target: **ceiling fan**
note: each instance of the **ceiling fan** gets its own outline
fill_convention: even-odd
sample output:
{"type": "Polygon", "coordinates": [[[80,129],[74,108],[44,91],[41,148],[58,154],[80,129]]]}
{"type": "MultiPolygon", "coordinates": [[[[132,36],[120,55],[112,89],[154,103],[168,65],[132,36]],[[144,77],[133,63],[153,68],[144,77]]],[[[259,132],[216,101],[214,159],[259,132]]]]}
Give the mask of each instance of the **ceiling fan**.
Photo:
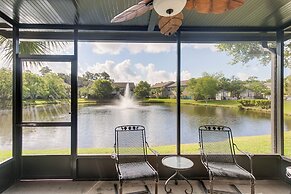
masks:
{"type": "Polygon", "coordinates": [[[158,24],[161,33],[168,36],[174,34],[179,28],[182,24],[183,16],[182,10],[185,8],[188,10],[194,10],[200,13],[209,13],[218,14],[223,13],[229,10],[232,10],[239,7],[243,5],[245,0],[143,0],[138,3],[130,7],[114,17],[111,21],[111,23],[115,23],[127,21],[140,16],[144,14],[148,11],[154,9],[159,16],[159,20],[158,24]]]}

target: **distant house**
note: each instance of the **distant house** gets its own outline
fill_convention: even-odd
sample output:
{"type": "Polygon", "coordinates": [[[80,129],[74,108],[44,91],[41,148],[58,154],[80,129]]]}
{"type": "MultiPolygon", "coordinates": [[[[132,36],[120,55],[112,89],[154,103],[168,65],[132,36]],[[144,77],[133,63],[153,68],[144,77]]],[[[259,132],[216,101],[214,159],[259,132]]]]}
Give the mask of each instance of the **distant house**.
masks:
{"type": "Polygon", "coordinates": [[[254,99],[256,94],[255,93],[254,91],[247,89],[245,90],[241,93],[240,94],[241,99],[254,99]]]}
{"type": "Polygon", "coordinates": [[[171,91],[169,87],[168,86],[174,83],[173,81],[169,81],[167,82],[163,82],[157,83],[151,86],[151,97],[158,98],[169,98],[171,91]]]}
{"type": "MultiPolygon", "coordinates": [[[[189,93],[190,92],[187,92],[186,88],[188,85],[188,81],[190,80],[184,80],[180,82],[181,98],[186,99],[190,99],[191,97],[189,93]]],[[[177,84],[176,82],[172,84],[167,87],[170,88],[170,96],[168,97],[172,98],[176,98],[177,92],[176,93],[177,89],[177,84]]]]}
{"type": "Polygon", "coordinates": [[[135,88],[135,86],[133,82],[115,82],[112,84],[114,88],[114,91],[111,93],[117,97],[120,95],[124,95],[124,94],[127,84],[129,84],[129,88],[132,94],[135,88]]]}
{"type": "Polygon", "coordinates": [[[216,100],[231,100],[232,99],[231,94],[231,92],[224,90],[220,90],[216,95],[216,100]]]}
{"type": "MultiPolygon", "coordinates": [[[[267,82],[263,84],[271,91],[271,84],[272,86],[271,82],[267,82]]],[[[264,98],[270,100],[271,100],[271,94],[267,95],[264,95],[264,98]]]]}

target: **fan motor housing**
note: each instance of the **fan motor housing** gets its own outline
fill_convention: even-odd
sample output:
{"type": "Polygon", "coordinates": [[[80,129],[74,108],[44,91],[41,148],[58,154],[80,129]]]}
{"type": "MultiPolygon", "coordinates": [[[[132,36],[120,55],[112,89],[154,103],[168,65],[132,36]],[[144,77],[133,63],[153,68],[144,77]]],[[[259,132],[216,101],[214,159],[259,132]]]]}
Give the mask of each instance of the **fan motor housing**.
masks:
{"type": "Polygon", "coordinates": [[[153,6],[156,12],[161,16],[168,17],[176,15],[182,11],[186,4],[187,0],[154,0],[153,2],[153,6]]]}

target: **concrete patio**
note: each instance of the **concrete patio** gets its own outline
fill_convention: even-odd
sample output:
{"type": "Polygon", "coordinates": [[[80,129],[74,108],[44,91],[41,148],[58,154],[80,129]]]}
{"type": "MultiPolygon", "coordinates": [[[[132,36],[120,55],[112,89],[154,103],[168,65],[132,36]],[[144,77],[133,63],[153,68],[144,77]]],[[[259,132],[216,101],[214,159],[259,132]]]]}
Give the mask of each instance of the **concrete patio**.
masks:
{"type": "MultiPolygon", "coordinates": [[[[26,181],[18,182],[2,193],[5,194],[72,194],[115,194],[115,185],[119,182],[113,181],[82,181],[60,180],[42,180],[38,181],[26,181]]],[[[257,180],[256,183],[256,194],[291,194],[291,185],[281,181],[277,180],[257,180]]],[[[245,194],[250,193],[249,186],[247,181],[236,181],[231,183],[235,185],[235,187],[230,185],[225,182],[221,181],[219,182],[217,181],[214,187],[217,190],[223,190],[228,192],[218,192],[221,193],[237,193],[234,187],[238,188],[240,192],[245,194]]],[[[144,183],[148,186],[149,190],[153,192],[154,185],[153,182],[149,181],[144,182],[140,181],[129,181],[124,184],[124,193],[144,193],[139,191],[145,190],[144,183]]],[[[188,192],[189,190],[188,185],[182,181],[179,181],[178,185],[175,185],[174,182],[170,182],[169,186],[172,188],[172,194],[182,194],[188,187],[188,192]]],[[[205,192],[203,187],[201,183],[197,180],[190,180],[194,190],[193,193],[198,194],[204,194],[205,192]]],[[[164,190],[164,185],[165,181],[163,179],[159,184],[159,194],[167,193],[164,190]]],[[[204,182],[207,188],[209,182],[206,180],[202,182],[204,182]]]]}

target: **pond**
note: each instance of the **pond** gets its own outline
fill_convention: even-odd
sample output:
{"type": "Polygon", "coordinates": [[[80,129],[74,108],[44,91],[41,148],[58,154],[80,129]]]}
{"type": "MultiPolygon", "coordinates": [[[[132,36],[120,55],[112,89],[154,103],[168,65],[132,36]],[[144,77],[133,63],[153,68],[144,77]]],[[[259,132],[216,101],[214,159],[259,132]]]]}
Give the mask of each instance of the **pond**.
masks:
{"type": "MultiPolygon", "coordinates": [[[[78,142],[80,147],[112,147],[114,140],[114,127],[119,125],[130,124],[140,124],[146,126],[147,140],[151,146],[172,145],[176,143],[177,113],[175,105],[157,104],[152,104],[150,105],[139,105],[138,107],[130,108],[120,108],[116,106],[105,105],[101,106],[85,106],[79,109],[79,123],[78,142]]],[[[190,105],[183,105],[181,108],[181,143],[189,143],[198,142],[198,126],[205,124],[216,124],[230,126],[233,130],[234,136],[252,136],[257,135],[270,134],[271,128],[270,114],[262,113],[256,113],[241,111],[234,109],[219,107],[196,106],[190,105]]]]}
{"type": "MultiPolygon", "coordinates": [[[[176,106],[169,104],[141,104],[128,107],[124,107],[114,104],[104,104],[100,105],[79,105],[78,112],[78,148],[112,148],[114,141],[114,128],[119,125],[130,124],[140,124],[146,126],[147,140],[151,146],[170,145],[176,144],[176,106]]],[[[198,126],[205,124],[216,124],[228,126],[232,128],[234,136],[253,136],[267,134],[271,134],[271,121],[270,114],[246,111],[242,111],[232,108],[203,106],[181,105],[181,143],[192,143],[198,141],[198,126]]],[[[25,128],[23,131],[23,146],[25,150],[42,149],[53,149],[66,148],[70,147],[70,128],[54,127],[48,127],[46,128],[25,128]]],[[[46,105],[45,107],[41,106],[33,107],[29,109],[24,109],[24,118],[27,122],[36,115],[43,121],[70,121],[69,108],[59,107],[55,105],[46,105]],[[53,110],[53,114],[47,114],[53,110]]],[[[0,140],[1,148],[11,147],[11,129],[12,117],[10,111],[2,112],[1,111],[0,140]]],[[[289,118],[285,120],[285,129],[291,128],[286,125],[291,122],[289,118]]]]}

